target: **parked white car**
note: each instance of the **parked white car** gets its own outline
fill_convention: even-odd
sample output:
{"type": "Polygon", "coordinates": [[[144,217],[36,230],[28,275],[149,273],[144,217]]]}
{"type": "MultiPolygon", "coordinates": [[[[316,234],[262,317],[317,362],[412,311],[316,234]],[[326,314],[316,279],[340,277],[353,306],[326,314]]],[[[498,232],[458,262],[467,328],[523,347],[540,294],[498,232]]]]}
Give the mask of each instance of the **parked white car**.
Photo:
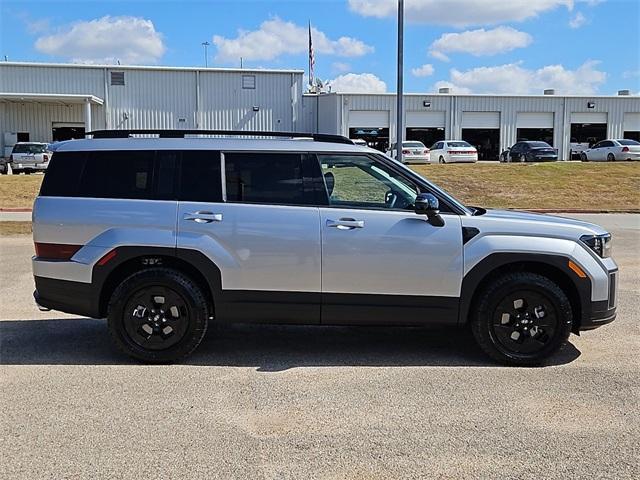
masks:
{"type": "Polygon", "coordinates": [[[26,174],[37,171],[43,171],[47,169],[52,153],[48,148],[48,143],[26,142],[20,142],[15,144],[9,159],[13,173],[16,174],[23,172],[26,174]]]}
{"type": "Polygon", "coordinates": [[[609,139],[597,143],[592,148],[588,149],[581,153],[581,161],[619,161],[640,160],[640,142],[628,139],[609,139]]]}
{"type": "MultiPolygon", "coordinates": [[[[430,159],[430,151],[421,141],[406,141],[402,143],[402,159],[403,163],[429,163],[430,159]]],[[[396,144],[392,144],[390,148],[385,154],[391,158],[397,159],[397,149],[396,144]]]]}
{"type": "Polygon", "coordinates": [[[430,149],[431,158],[433,162],[444,163],[464,162],[469,163],[474,163],[478,161],[478,156],[477,149],[465,141],[457,140],[446,140],[437,142],[430,149]]]}

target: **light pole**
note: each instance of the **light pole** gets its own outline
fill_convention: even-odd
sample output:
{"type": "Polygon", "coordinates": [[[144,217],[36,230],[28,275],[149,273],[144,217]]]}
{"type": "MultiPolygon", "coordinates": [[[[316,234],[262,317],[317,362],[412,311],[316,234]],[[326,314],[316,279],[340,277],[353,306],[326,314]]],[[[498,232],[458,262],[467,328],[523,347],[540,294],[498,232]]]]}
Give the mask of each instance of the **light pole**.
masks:
{"type": "Polygon", "coordinates": [[[207,47],[211,44],[207,41],[206,41],[201,44],[204,48],[205,67],[206,69],[208,66],[208,62],[207,47]]]}
{"type": "Polygon", "coordinates": [[[404,0],[398,0],[398,37],[397,42],[398,46],[397,59],[397,101],[396,140],[396,157],[398,161],[402,162],[402,151],[403,129],[403,28],[404,6],[404,0]]]}

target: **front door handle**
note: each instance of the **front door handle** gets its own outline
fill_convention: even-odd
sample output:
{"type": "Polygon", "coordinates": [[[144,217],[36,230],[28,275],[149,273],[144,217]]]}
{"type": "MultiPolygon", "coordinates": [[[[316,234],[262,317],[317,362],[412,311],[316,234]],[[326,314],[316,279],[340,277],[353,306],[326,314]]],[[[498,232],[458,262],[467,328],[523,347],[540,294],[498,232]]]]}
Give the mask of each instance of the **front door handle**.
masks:
{"type": "Polygon", "coordinates": [[[193,221],[197,223],[205,223],[220,222],[224,219],[222,213],[213,213],[209,211],[199,211],[191,213],[185,213],[183,217],[184,220],[193,221]]]}
{"type": "Polygon", "coordinates": [[[356,220],[352,218],[340,218],[338,221],[329,219],[326,222],[327,227],[340,229],[341,230],[350,230],[358,228],[364,228],[365,224],[364,220],[356,220]]]}

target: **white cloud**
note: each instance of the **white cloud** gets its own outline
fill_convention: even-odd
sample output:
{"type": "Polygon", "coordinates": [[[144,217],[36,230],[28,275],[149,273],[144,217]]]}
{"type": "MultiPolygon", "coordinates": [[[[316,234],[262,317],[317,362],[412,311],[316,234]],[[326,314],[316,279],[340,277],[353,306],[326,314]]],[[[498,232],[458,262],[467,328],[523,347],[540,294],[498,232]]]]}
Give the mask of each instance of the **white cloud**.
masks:
{"type": "Polygon", "coordinates": [[[40,52],[51,55],[63,57],[77,63],[114,63],[119,60],[124,64],[156,63],[166,51],[161,34],[156,31],[152,21],[137,17],[125,16],[114,17],[106,16],[98,19],[77,22],[62,29],[57,33],[41,37],[36,40],[35,47],[40,52]]]}
{"type": "Polygon", "coordinates": [[[433,75],[434,71],[435,71],[433,65],[429,64],[425,64],[419,67],[415,68],[414,67],[411,71],[414,76],[419,77],[425,77],[433,75]]]}
{"type": "MultiPolygon", "coordinates": [[[[496,24],[513,21],[522,21],[563,6],[571,10],[577,0],[442,0],[405,0],[405,17],[408,21],[420,23],[441,24],[462,27],[477,25],[496,24]]],[[[397,0],[349,0],[349,5],[351,10],[363,16],[383,18],[397,16],[397,0]]]]}
{"type": "Polygon", "coordinates": [[[544,88],[554,88],[558,94],[592,94],[597,93],[598,89],[606,80],[607,74],[597,69],[599,62],[590,60],[574,70],[570,70],[561,65],[549,65],[535,70],[524,68],[521,62],[488,67],[479,67],[464,71],[454,69],[450,70],[450,77],[448,81],[437,82],[434,88],[449,87],[455,92],[460,93],[522,94],[541,94],[544,88]]]}
{"type": "Polygon", "coordinates": [[[573,29],[575,29],[579,28],[589,22],[588,21],[587,19],[581,12],[577,12],[570,20],[569,22],[569,26],[573,29]]]}
{"type": "Polygon", "coordinates": [[[331,66],[333,71],[336,72],[340,73],[344,73],[350,70],[351,69],[351,65],[347,63],[341,62],[333,62],[331,66]]]}
{"type": "Polygon", "coordinates": [[[360,93],[385,93],[387,89],[386,83],[373,74],[369,73],[356,74],[352,73],[344,74],[328,82],[331,87],[331,92],[360,93]]]}
{"type": "MultiPolygon", "coordinates": [[[[235,61],[241,57],[247,60],[271,60],[283,54],[294,54],[306,52],[308,48],[308,28],[275,17],[262,23],[259,29],[251,31],[239,30],[237,38],[227,38],[217,35],[213,37],[213,42],[217,48],[216,60],[223,62],[235,61]]],[[[346,57],[357,57],[373,52],[374,48],[355,38],[342,36],[336,40],[330,39],[322,32],[312,27],[313,50],[317,53],[329,54],[346,57]]]]}
{"type": "Polygon", "coordinates": [[[522,48],[528,46],[532,42],[532,38],[529,34],[510,27],[501,26],[491,30],[482,29],[467,31],[459,33],[446,33],[432,43],[430,47],[429,53],[433,56],[442,60],[449,60],[445,53],[460,52],[467,53],[477,56],[493,55],[510,51],[518,48],[522,48]]]}

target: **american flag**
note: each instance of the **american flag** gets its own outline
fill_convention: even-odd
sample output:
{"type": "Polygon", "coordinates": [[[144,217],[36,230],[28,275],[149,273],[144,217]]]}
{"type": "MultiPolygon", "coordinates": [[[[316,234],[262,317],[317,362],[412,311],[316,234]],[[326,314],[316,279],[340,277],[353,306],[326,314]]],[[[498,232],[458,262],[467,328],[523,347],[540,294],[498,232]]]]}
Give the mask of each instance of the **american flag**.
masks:
{"type": "Polygon", "coordinates": [[[309,52],[309,84],[312,88],[314,84],[314,69],[315,63],[314,52],[312,42],[311,26],[309,20],[309,44],[308,48],[309,52]]]}

